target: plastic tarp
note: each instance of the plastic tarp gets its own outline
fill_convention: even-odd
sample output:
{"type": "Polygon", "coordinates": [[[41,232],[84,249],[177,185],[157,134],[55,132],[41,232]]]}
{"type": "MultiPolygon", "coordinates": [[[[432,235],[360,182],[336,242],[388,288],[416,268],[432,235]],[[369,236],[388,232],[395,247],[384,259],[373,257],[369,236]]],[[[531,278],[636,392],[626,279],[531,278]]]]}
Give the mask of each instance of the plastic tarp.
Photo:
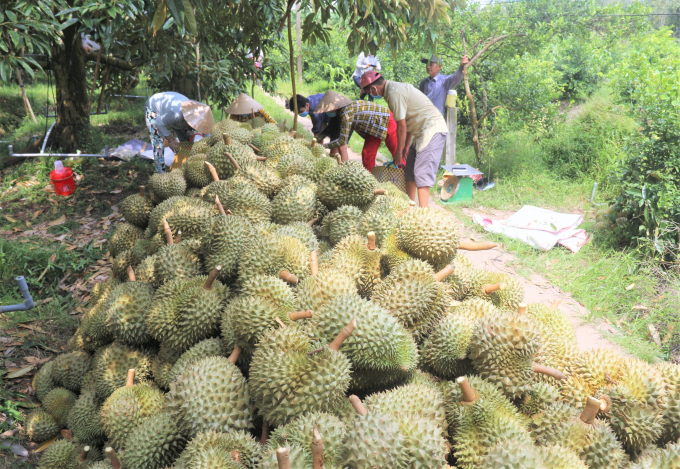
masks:
{"type": "Polygon", "coordinates": [[[473,216],[474,222],[482,226],[485,230],[519,240],[542,251],[547,251],[557,244],[559,244],[576,253],[589,241],[586,231],[577,227],[584,221],[582,215],[576,214],[566,214],[532,206],[523,206],[520,210],[504,220],[492,220],[479,214],[473,216]]]}
{"type": "MultiPolygon", "coordinates": [[[[145,159],[154,160],[153,152],[153,148],[151,144],[138,139],[132,139],[116,148],[110,155],[121,159],[128,160],[136,156],[145,159]]],[[[175,154],[169,147],[165,147],[164,152],[165,163],[168,167],[173,163],[175,154]]]]}

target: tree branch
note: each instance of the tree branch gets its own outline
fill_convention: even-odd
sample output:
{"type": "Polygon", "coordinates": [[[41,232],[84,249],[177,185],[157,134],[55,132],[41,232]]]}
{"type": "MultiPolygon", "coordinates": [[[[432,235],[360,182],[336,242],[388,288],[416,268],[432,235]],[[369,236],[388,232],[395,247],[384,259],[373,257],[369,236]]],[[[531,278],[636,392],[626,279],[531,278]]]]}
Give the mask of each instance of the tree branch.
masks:
{"type": "Polygon", "coordinates": [[[489,49],[492,45],[509,37],[516,37],[525,36],[525,33],[516,33],[512,34],[507,34],[495,37],[493,37],[486,43],[482,49],[475,53],[475,55],[468,61],[467,67],[471,66],[477,59],[489,49]]]}
{"type": "Polygon", "coordinates": [[[492,108],[485,112],[477,122],[481,124],[488,115],[500,108],[504,106],[500,105],[499,105],[497,106],[492,108]]]}
{"type": "MultiPolygon", "coordinates": [[[[144,59],[136,59],[129,62],[121,59],[116,58],[112,56],[106,56],[102,55],[100,61],[100,62],[105,64],[111,66],[126,70],[132,70],[139,67],[145,63],[144,59]]],[[[96,62],[98,54],[93,51],[85,56],[87,61],[91,61],[96,62]]]]}
{"type": "Polygon", "coordinates": [[[296,0],[288,0],[287,7],[285,12],[280,22],[279,28],[278,29],[277,34],[281,33],[286,23],[288,16],[289,15],[296,0]]]}
{"type": "Polygon", "coordinates": [[[476,71],[480,79],[481,85],[482,85],[483,103],[483,110],[486,114],[488,107],[488,97],[485,82],[481,73],[476,65],[473,65],[474,70],[476,71]]]}

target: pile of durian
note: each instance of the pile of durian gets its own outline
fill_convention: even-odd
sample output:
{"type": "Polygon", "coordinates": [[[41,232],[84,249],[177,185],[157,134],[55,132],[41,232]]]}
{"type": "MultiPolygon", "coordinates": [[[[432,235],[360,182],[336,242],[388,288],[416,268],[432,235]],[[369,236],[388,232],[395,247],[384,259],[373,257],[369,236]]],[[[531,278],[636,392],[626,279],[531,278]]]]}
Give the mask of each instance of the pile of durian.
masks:
{"type": "Polygon", "coordinates": [[[417,208],[392,185],[380,185],[358,162],[339,163],[320,146],[292,136],[276,126],[255,120],[243,125],[227,120],[216,124],[214,135],[194,145],[191,156],[181,169],[151,177],[150,186],[120,203],[125,222],[117,226],[109,241],[114,275],[91,291],[91,307],[69,345],[69,352],[42,366],[32,385],[43,406],[28,416],[23,431],[37,444],[60,436],[42,454],[40,469],[112,468],[139,469],[319,469],[524,468],[549,469],[680,468],[680,367],[666,363],[652,365],[605,350],[579,352],[571,323],[557,308],[526,303],[521,283],[509,275],[476,269],[459,250],[489,248],[485,244],[462,243],[454,219],[433,208],[417,208]]]}

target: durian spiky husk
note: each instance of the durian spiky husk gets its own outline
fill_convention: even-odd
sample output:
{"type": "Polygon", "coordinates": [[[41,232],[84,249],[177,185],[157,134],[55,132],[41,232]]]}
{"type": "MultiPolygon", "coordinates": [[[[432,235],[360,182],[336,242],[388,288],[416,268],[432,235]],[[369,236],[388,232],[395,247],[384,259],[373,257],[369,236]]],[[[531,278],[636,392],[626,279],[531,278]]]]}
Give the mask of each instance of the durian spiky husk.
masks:
{"type": "Polygon", "coordinates": [[[410,210],[399,218],[399,224],[396,237],[397,247],[412,256],[428,262],[434,267],[441,258],[452,258],[456,253],[460,237],[459,230],[449,217],[444,217],[438,209],[430,208],[416,208],[410,210]]]}
{"type": "Polygon", "coordinates": [[[217,468],[221,469],[231,467],[229,466],[213,466],[209,465],[203,466],[197,465],[201,455],[210,451],[228,457],[235,465],[234,467],[238,469],[254,469],[262,451],[262,447],[247,433],[243,431],[232,431],[222,432],[208,431],[199,434],[191,440],[174,464],[173,469],[193,469],[196,467],[217,468]],[[236,452],[239,462],[237,465],[232,456],[236,456],[236,452]]]}
{"type": "Polygon", "coordinates": [[[41,409],[37,409],[27,416],[24,425],[24,434],[27,438],[36,443],[41,443],[50,439],[58,435],[60,431],[60,427],[51,415],[41,409]]]}
{"type": "Polygon", "coordinates": [[[163,468],[170,465],[182,451],[186,444],[186,439],[179,429],[175,415],[167,411],[162,411],[145,418],[132,430],[126,442],[126,450],[120,455],[121,462],[126,469],[136,469],[163,468]]]}
{"type": "Polygon", "coordinates": [[[74,440],[82,444],[93,446],[100,446],[104,441],[105,437],[105,433],[100,421],[100,402],[96,395],[96,389],[84,389],[69,412],[67,423],[67,427],[73,432],[74,440]]]}

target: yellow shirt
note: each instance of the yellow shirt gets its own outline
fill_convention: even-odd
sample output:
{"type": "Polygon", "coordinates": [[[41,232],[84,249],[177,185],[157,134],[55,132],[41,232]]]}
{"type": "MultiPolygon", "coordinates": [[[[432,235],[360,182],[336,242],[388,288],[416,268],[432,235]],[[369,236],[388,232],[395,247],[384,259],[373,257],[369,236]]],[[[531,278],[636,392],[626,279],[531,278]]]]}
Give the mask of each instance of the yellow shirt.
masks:
{"type": "Polygon", "coordinates": [[[386,81],[384,91],[384,97],[393,115],[395,121],[405,119],[408,132],[412,134],[416,147],[418,153],[429,144],[433,136],[437,133],[448,133],[448,128],[442,115],[426,95],[410,84],[391,81],[386,81]]]}

